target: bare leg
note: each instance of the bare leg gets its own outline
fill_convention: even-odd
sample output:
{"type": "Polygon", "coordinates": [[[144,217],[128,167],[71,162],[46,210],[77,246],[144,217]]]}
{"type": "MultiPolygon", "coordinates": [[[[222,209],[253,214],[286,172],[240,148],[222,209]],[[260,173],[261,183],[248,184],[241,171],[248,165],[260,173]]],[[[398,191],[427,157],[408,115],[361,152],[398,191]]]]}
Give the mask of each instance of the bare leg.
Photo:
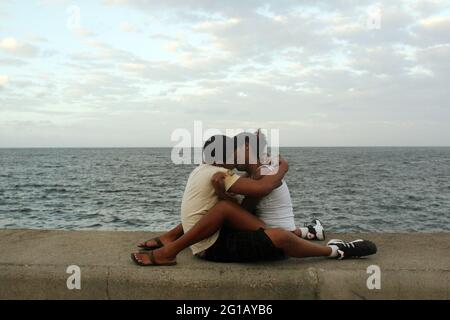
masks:
{"type": "MultiPolygon", "coordinates": [[[[159,237],[159,238],[163,244],[164,245],[174,241],[183,235],[184,233],[181,223],[179,225],[160,236],[159,237]]],[[[156,241],[151,239],[145,242],[140,244],[140,245],[151,246],[155,246],[157,245],[156,241]]]]}
{"type": "MultiPolygon", "coordinates": [[[[255,216],[245,210],[237,204],[227,201],[220,201],[205,214],[194,226],[178,239],[159,249],[153,251],[154,258],[161,263],[171,262],[175,260],[178,253],[189,246],[198,242],[214,234],[221,226],[225,224],[237,230],[255,230],[266,227],[265,223],[255,216]]],[[[137,259],[145,263],[149,263],[149,258],[147,254],[135,254],[137,259]]]]}
{"type": "Polygon", "coordinates": [[[329,256],[332,251],[330,247],[312,243],[299,237],[291,232],[275,228],[277,229],[266,229],[265,232],[273,242],[275,246],[283,250],[286,255],[290,257],[302,258],[306,257],[329,256]]]}

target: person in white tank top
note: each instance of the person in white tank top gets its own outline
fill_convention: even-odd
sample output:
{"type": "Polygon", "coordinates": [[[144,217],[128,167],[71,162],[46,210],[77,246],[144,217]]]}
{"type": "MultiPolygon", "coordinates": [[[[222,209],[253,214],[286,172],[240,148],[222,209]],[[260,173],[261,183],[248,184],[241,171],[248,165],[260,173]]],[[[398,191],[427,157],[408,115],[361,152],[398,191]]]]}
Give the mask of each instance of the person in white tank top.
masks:
{"type": "MultiPolygon", "coordinates": [[[[281,186],[275,189],[268,195],[260,200],[256,206],[255,213],[266,223],[267,227],[272,228],[278,227],[290,231],[295,231],[297,228],[295,224],[292,202],[287,184],[283,179],[281,186]]],[[[258,172],[263,167],[271,171],[274,171],[274,167],[268,165],[264,165],[258,168],[258,172]]]]}
{"type": "MultiPolygon", "coordinates": [[[[296,227],[295,222],[292,202],[288,186],[284,180],[281,185],[275,189],[268,195],[261,199],[245,198],[241,204],[247,210],[256,214],[260,219],[264,221],[268,228],[281,228],[290,231],[303,238],[311,240],[324,240],[325,234],[322,224],[318,219],[314,219],[309,223],[305,223],[303,227],[296,227]]],[[[270,164],[270,158],[265,154],[259,158],[257,164],[247,164],[244,169],[250,177],[259,180],[262,176],[261,170],[265,170],[265,175],[270,171],[275,171],[276,167],[270,164]]],[[[256,134],[259,140],[261,140],[265,143],[265,137],[258,131],[256,134]]]]}

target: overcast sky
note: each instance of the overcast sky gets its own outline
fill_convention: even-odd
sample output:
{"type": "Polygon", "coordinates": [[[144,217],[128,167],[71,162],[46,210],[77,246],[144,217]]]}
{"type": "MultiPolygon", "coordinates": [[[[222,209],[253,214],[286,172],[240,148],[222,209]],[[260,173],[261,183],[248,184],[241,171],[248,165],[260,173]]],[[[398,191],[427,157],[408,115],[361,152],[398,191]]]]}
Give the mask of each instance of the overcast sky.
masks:
{"type": "Polygon", "coordinates": [[[205,128],[279,128],[281,145],[306,146],[450,145],[450,1],[328,1],[320,4],[316,1],[214,1],[172,0],[158,1],[136,0],[68,1],[46,0],[0,0],[0,147],[107,147],[172,146],[171,133],[178,128],[193,130],[194,120],[201,120],[205,128]]]}

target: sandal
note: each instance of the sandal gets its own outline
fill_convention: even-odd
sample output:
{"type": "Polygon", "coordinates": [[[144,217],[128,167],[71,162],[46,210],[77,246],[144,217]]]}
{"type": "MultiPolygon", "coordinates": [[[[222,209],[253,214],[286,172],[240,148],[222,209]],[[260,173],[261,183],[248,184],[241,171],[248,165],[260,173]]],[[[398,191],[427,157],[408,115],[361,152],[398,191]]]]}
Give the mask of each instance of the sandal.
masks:
{"type": "Polygon", "coordinates": [[[145,250],[153,250],[158,249],[164,246],[164,245],[161,241],[159,237],[155,237],[155,238],[150,239],[146,241],[142,244],[139,244],[138,247],[145,250]],[[146,244],[150,241],[155,241],[157,245],[151,246],[147,246],[146,244]]]}
{"type": "Polygon", "coordinates": [[[147,253],[149,257],[151,262],[150,264],[146,264],[140,261],[136,258],[135,253],[132,253],[131,256],[132,260],[137,264],[140,266],[172,266],[177,264],[177,261],[165,263],[159,263],[155,260],[153,251],[151,251],[147,253]]]}

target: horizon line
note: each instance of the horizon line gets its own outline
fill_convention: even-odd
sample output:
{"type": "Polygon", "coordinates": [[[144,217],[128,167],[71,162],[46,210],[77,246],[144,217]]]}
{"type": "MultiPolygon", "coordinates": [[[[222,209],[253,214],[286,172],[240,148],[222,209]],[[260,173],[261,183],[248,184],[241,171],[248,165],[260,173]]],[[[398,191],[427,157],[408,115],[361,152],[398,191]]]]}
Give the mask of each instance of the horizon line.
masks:
{"type": "MultiPolygon", "coordinates": [[[[306,145],[296,146],[288,145],[286,146],[281,146],[278,148],[384,148],[430,148],[443,147],[445,148],[450,147],[450,145],[347,145],[326,145],[322,146],[318,145],[306,145]]],[[[0,146],[0,149],[140,149],[163,148],[174,148],[174,146],[36,146],[14,147],[4,147],[0,146]]],[[[196,147],[190,147],[192,149],[196,147]]]]}

